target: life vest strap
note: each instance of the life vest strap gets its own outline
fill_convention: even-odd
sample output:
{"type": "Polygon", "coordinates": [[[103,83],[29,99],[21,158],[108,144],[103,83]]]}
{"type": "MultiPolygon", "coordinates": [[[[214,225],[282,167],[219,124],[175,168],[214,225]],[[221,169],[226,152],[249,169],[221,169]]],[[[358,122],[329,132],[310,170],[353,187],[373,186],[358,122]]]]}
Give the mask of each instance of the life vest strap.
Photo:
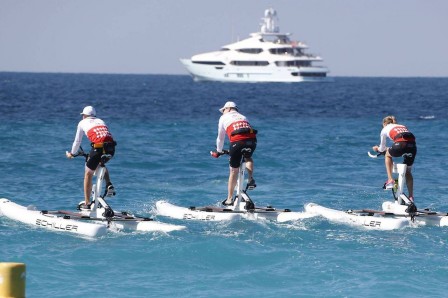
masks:
{"type": "Polygon", "coordinates": [[[256,130],[252,128],[239,128],[241,129],[237,129],[233,131],[232,130],[231,136],[233,136],[243,134],[257,134],[257,130],[256,130]]]}

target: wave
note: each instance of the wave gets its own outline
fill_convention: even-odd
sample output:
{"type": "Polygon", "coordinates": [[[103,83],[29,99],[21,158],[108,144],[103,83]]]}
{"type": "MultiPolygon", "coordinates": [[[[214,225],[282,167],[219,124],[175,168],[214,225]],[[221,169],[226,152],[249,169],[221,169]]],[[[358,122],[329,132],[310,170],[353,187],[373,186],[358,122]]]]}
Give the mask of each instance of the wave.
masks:
{"type": "Polygon", "coordinates": [[[422,116],[424,115],[420,116],[419,115],[419,119],[426,120],[432,120],[436,118],[435,115],[428,115],[422,116]]]}

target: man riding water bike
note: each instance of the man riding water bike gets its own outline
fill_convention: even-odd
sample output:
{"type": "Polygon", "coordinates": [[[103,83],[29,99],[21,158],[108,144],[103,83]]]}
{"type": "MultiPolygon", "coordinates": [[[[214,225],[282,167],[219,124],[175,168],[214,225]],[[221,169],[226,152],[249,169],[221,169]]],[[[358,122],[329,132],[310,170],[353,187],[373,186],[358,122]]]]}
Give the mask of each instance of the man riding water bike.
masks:
{"type": "Polygon", "coordinates": [[[219,120],[218,127],[218,135],[216,141],[216,148],[217,152],[212,153],[215,158],[222,154],[226,133],[230,141],[230,145],[229,152],[230,158],[229,162],[230,166],[230,170],[228,184],[228,197],[221,203],[224,205],[233,205],[233,195],[237,180],[238,173],[242,158],[244,157],[248,174],[248,182],[247,186],[250,190],[256,187],[255,181],[253,178],[253,172],[254,168],[252,155],[256,148],[257,143],[256,134],[256,130],[253,129],[245,116],[239,113],[237,105],[233,101],[229,101],[219,110],[222,114],[219,120]]]}
{"type": "MultiPolygon", "coordinates": [[[[85,168],[84,185],[84,204],[79,207],[82,209],[90,209],[90,198],[92,187],[92,181],[94,173],[103,158],[104,163],[114,156],[116,143],[104,121],[99,118],[96,118],[96,110],[91,106],[86,106],[81,113],[83,119],[78,123],[77,130],[71,151],[66,154],[68,158],[73,158],[78,151],[82,141],[83,135],[84,133],[90,141],[92,147],[87,160],[85,168]]],[[[115,191],[110,179],[108,171],[106,167],[104,178],[106,182],[106,195],[111,196],[115,195],[115,191]]]]}
{"type": "Polygon", "coordinates": [[[413,182],[412,167],[417,151],[415,136],[410,132],[406,126],[398,124],[394,116],[388,116],[383,119],[383,128],[380,134],[381,142],[379,146],[373,146],[372,149],[377,152],[381,153],[385,152],[385,163],[388,179],[385,184],[385,189],[393,189],[395,181],[392,176],[393,164],[392,157],[404,157],[403,163],[407,165],[406,182],[409,194],[409,198],[412,202],[414,201],[413,188],[413,182]],[[387,138],[391,139],[394,143],[391,147],[387,148],[386,145],[387,138]]]}

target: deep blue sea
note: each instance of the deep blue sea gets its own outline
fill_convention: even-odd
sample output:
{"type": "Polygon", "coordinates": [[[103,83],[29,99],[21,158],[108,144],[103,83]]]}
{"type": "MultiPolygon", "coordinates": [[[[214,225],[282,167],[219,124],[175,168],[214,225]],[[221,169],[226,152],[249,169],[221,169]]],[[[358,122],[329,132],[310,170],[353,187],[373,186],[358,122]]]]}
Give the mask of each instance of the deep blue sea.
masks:
{"type": "Polygon", "coordinates": [[[246,84],[196,83],[188,76],[65,74],[0,73],[0,195],[22,205],[34,205],[42,209],[73,209],[83,198],[83,161],[65,159],[65,151],[71,148],[82,107],[93,104],[99,117],[105,120],[118,143],[116,155],[108,165],[118,195],[109,202],[116,209],[154,217],[159,221],[187,225],[187,230],[170,233],[115,233],[93,240],[36,228],[0,216],[0,261],[27,263],[27,297],[443,297],[448,291],[448,228],[432,227],[409,228],[393,231],[371,231],[330,222],[318,217],[290,223],[258,222],[244,220],[226,223],[184,222],[155,215],[155,202],[163,199],[182,206],[213,205],[225,198],[228,174],[227,160],[210,158],[209,151],[214,149],[220,107],[229,99],[234,100],[258,132],[258,146],[254,156],[257,187],[250,195],[256,204],[302,211],[304,203],[313,202],[336,209],[380,208],[383,201],[391,199],[391,194],[381,189],[386,177],[383,159],[368,159],[367,151],[379,142],[382,118],[392,113],[417,136],[418,152],[414,167],[415,197],[417,206],[448,212],[448,78],[359,78],[337,77],[329,83],[281,84],[246,84]]]}

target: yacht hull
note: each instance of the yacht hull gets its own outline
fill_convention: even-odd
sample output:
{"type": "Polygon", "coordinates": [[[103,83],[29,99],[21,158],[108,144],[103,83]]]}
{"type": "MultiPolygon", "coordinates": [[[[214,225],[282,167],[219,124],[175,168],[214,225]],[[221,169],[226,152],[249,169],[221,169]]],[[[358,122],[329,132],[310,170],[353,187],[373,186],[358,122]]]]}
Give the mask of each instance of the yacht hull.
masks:
{"type": "Polygon", "coordinates": [[[325,67],[288,67],[266,66],[247,66],[241,67],[230,65],[219,66],[193,63],[190,59],[180,59],[180,60],[195,81],[209,81],[232,82],[254,83],[257,82],[285,82],[289,83],[300,82],[320,82],[330,81],[332,80],[325,76],[328,71],[325,67]],[[321,76],[316,76],[315,73],[321,73],[321,76]]]}

